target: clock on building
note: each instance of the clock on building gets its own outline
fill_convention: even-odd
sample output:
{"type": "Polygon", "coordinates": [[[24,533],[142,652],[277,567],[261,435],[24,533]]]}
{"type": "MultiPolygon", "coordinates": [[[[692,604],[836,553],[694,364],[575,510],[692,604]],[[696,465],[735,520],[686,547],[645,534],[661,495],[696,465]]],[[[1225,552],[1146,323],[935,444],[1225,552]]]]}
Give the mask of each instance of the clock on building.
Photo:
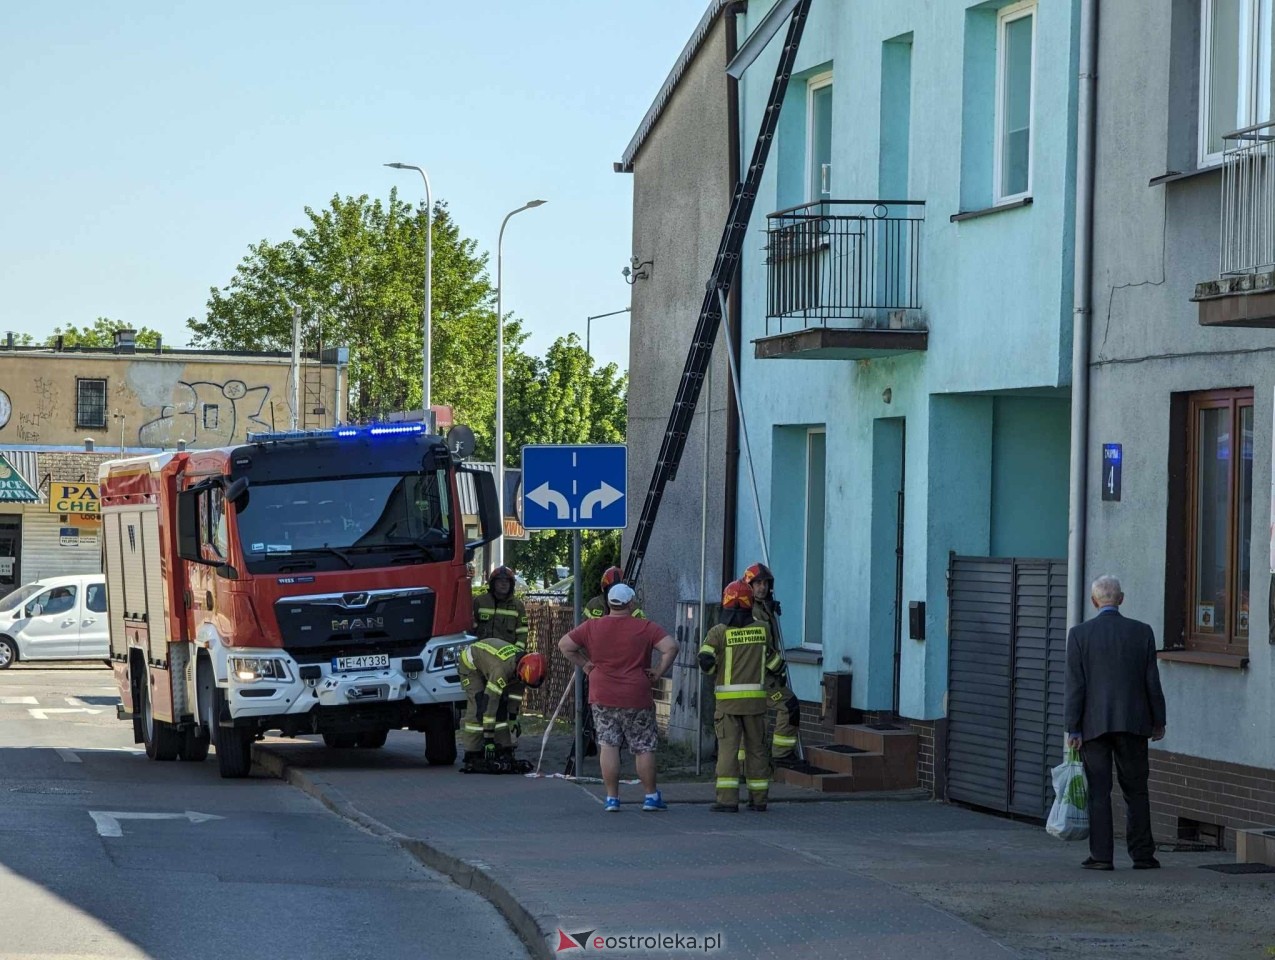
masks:
{"type": "Polygon", "coordinates": [[[6,391],[0,390],[0,429],[6,426],[10,419],[12,412],[12,407],[10,399],[6,391]]]}

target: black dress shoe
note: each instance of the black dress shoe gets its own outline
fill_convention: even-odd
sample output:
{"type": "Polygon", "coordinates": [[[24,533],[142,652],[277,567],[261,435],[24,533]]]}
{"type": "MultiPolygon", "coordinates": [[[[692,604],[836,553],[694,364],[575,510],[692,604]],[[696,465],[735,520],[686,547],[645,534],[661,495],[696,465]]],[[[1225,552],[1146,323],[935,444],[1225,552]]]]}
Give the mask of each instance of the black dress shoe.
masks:
{"type": "Polygon", "coordinates": [[[1152,857],[1144,860],[1135,860],[1133,864],[1133,869],[1137,870],[1158,869],[1162,867],[1160,863],[1156,858],[1152,857]]]}
{"type": "Polygon", "coordinates": [[[1113,862],[1095,860],[1094,858],[1090,857],[1081,863],[1082,868],[1101,871],[1110,871],[1114,869],[1113,862]]]}

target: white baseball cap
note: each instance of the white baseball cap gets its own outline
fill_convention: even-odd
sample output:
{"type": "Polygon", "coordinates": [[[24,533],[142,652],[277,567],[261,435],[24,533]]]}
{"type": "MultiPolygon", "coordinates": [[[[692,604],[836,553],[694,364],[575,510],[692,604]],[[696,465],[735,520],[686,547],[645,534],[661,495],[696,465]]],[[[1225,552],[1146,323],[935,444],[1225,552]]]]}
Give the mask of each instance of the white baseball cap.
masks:
{"type": "Polygon", "coordinates": [[[620,607],[625,606],[634,600],[636,594],[631,587],[624,583],[619,583],[611,587],[607,595],[608,605],[615,607],[620,607]]]}

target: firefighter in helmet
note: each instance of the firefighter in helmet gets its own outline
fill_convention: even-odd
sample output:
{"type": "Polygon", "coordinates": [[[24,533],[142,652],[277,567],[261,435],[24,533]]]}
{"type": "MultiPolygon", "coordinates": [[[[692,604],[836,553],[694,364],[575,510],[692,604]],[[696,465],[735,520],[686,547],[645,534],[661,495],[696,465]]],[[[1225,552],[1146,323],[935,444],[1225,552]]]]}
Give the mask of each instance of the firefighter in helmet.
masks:
{"type": "MultiPolygon", "coordinates": [[[[611,566],[604,571],[600,581],[601,593],[589,600],[583,609],[583,616],[587,619],[594,619],[608,615],[607,595],[612,587],[624,580],[623,571],[619,566],[611,566]]],[[[643,611],[635,608],[631,614],[633,618],[646,619],[643,611]]]]}
{"type": "Polygon", "coordinates": [[[462,734],[464,753],[462,772],[518,772],[520,768],[531,769],[527,761],[515,761],[513,754],[519,730],[518,717],[525,687],[519,675],[519,665],[527,655],[526,646],[529,630],[525,606],[514,597],[515,575],[513,569],[502,565],[494,568],[488,576],[488,591],[473,599],[473,633],[477,639],[461,653],[460,666],[461,684],[468,698],[462,734]]]}
{"type": "Polygon", "coordinates": [[[508,694],[513,688],[538,687],[543,683],[546,671],[545,659],[541,653],[522,653],[512,644],[497,646],[489,641],[477,640],[462,650],[459,660],[459,671],[467,702],[462,741],[464,752],[462,773],[526,773],[532,769],[529,761],[518,759],[513,755],[517,739],[517,711],[508,694]]]}
{"type": "MultiPolygon", "coordinates": [[[[796,749],[799,733],[800,703],[789,686],[786,665],[778,676],[768,674],[766,684],[768,710],[773,711],[775,719],[771,741],[770,753],[773,764],[779,766],[792,766],[796,761],[796,749]]],[[[774,575],[763,563],[754,563],[746,569],[741,579],[752,589],[754,619],[769,626],[777,649],[782,650],[782,638],[777,619],[781,615],[780,603],[774,596],[774,575]]]]}
{"type": "Polygon", "coordinates": [[[716,776],[716,801],[710,809],[714,812],[737,812],[739,808],[740,763],[739,754],[743,753],[744,776],[749,796],[749,810],[766,811],[771,769],[764,737],[767,706],[766,677],[782,673],[783,660],[775,644],[768,624],[754,620],[752,588],[738,579],[728,585],[723,592],[721,621],[709,631],[697,655],[701,670],[715,679],[715,730],[718,741],[716,776]]]}
{"type": "Polygon", "coordinates": [[[474,635],[481,640],[492,640],[512,644],[525,652],[529,631],[528,621],[524,603],[514,597],[515,573],[510,567],[501,565],[493,568],[488,577],[488,591],[473,598],[474,635]]]}

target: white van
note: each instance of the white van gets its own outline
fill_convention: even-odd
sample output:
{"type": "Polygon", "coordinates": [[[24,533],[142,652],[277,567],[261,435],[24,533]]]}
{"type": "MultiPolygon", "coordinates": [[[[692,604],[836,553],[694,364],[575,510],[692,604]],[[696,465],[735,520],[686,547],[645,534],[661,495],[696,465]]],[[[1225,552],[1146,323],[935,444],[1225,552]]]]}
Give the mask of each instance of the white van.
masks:
{"type": "Polygon", "coordinates": [[[106,660],[109,656],[109,642],[105,578],[101,573],[47,578],[21,587],[0,599],[0,669],[7,668],[19,660],[106,660]]]}

